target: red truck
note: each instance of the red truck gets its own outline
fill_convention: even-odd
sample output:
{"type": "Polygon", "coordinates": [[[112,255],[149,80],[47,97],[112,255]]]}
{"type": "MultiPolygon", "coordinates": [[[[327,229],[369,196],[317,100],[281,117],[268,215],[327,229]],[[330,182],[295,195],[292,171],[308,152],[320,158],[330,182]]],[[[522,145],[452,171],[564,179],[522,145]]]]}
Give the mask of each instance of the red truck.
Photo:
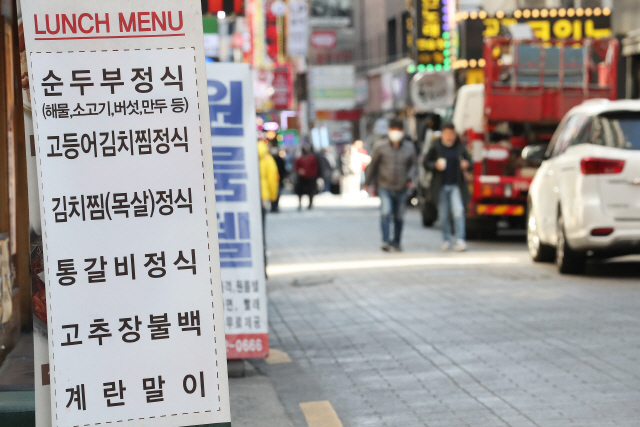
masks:
{"type": "Polygon", "coordinates": [[[597,98],[616,99],[619,46],[617,39],[549,40],[519,40],[506,37],[492,37],[484,40],[484,84],[463,86],[458,90],[453,119],[457,132],[463,135],[473,160],[473,167],[468,176],[471,198],[467,213],[467,233],[469,238],[488,237],[494,235],[500,222],[507,223],[512,227],[524,228],[528,189],[538,164],[525,162],[522,156],[523,149],[544,151],[563,115],[573,107],[587,100],[597,98]]]}

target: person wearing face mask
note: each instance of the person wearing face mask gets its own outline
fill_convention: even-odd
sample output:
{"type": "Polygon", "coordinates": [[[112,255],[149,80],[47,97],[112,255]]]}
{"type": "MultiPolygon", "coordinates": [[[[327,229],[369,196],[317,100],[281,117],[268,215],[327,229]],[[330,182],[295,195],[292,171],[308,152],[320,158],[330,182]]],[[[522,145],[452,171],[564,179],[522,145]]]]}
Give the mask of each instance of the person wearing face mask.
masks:
{"type": "Polygon", "coordinates": [[[433,172],[433,178],[431,184],[431,190],[434,200],[438,200],[438,219],[441,224],[443,235],[442,251],[447,251],[453,247],[457,251],[466,251],[465,232],[465,209],[470,199],[469,190],[464,173],[469,169],[471,159],[466,148],[457,135],[453,124],[447,123],[442,126],[441,137],[435,141],[425,157],[423,164],[426,170],[433,172]],[[450,216],[453,217],[455,241],[453,240],[450,220],[450,216]]]}
{"type": "Polygon", "coordinates": [[[381,220],[382,240],[381,249],[385,251],[401,251],[401,237],[408,191],[409,186],[416,167],[416,154],[414,145],[405,138],[402,120],[392,120],[389,125],[388,138],[375,145],[369,166],[366,171],[365,184],[365,190],[370,184],[375,184],[377,192],[381,200],[381,220]],[[394,226],[393,238],[391,238],[391,222],[394,226]]]}

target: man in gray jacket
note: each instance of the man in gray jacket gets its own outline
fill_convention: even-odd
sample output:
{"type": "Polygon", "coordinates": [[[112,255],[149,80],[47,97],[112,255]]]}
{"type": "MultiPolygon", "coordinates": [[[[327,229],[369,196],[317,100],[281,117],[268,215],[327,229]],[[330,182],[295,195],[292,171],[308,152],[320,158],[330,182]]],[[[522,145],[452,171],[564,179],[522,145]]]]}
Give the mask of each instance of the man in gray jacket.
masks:
{"type": "Polygon", "coordinates": [[[413,144],[404,138],[403,121],[393,120],[389,123],[388,138],[374,146],[372,158],[366,172],[365,187],[375,183],[377,192],[381,200],[381,219],[382,241],[381,249],[385,251],[401,251],[400,245],[408,190],[416,165],[416,152],[413,144]],[[392,220],[394,225],[393,240],[390,239],[390,228],[392,220]]]}

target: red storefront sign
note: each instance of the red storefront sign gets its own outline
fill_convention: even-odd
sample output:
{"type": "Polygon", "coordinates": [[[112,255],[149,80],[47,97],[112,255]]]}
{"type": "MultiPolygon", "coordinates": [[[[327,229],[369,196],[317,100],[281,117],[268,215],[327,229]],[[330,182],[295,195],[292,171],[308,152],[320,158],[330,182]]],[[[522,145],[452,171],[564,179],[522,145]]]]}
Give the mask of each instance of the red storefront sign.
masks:
{"type": "Polygon", "coordinates": [[[310,40],[312,47],[318,49],[334,49],[337,45],[337,36],[335,31],[318,31],[320,30],[312,32],[310,40]]]}
{"type": "Polygon", "coordinates": [[[279,110],[286,110],[292,108],[293,92],[293,82],[292,69],[290,64],[284,64],[276,67],[273,71],[273,77],[272,86],[274,91],[272,96],[273,108],[279,110]]]}
{"type": "Polygon", "coordinates": [[[321,110],[317,110],[315,116],[317,120],[337,120],[352,121],[356,121],[360,120],[362,114],[362,110],[343,110],[335,111],[321,110]]]}

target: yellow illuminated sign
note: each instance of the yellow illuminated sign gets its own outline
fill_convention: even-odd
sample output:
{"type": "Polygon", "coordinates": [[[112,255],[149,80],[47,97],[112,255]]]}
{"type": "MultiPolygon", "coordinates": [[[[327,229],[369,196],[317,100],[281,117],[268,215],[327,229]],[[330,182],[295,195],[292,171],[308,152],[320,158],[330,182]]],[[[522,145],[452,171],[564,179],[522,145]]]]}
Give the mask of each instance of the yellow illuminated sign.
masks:
{"type": "MultiPolygon", "coordinates": [[[[565,39],[572,38],[575,40],[579,40],[585,37],[597,39],[609,37],[613,34],[610,28],[602,28],[596,29],[594,23],[593,19],[574,19],[565,18],[555,20],[541,19],[525,21],[532,29],[536,37],[546,41],[553,38],[558,39],[565,39]]],[[[520,21],[515,18],[487,18],[483,20],[484,27],[483,36],[490,37],[499,35],[501,25],[507,27],[515,24],[520,21]]]]}

